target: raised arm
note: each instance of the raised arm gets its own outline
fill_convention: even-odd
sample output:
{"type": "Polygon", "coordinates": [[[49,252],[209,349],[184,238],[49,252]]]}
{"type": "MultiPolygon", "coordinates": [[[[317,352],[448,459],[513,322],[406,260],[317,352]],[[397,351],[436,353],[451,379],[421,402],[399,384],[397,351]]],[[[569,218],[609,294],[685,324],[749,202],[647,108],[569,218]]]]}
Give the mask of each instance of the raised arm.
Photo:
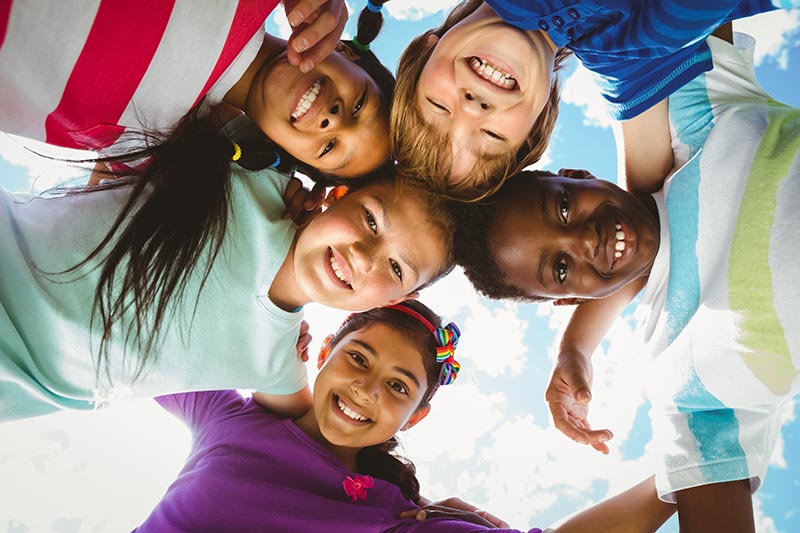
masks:
{"type": "Polygon", "coordinates": [[[580,443],[590,445],[603,453],[609,453],[606,443],[613,435],[608,429],[592,430],[588,420],[588,405],[591,399],[592,370],[591,356],[621,312],[643,287],[646,279],[642,278],[627,286],[612,296],[604,299],[584,301],[577,306],[564,333],[551,379],[545,395],[555,426],[568,437],[580,443]]]}
{"type": "Polygon", "coordinates": [[[638,194],[651,194],[661,189],[665,179],[672,169],[674,160],[672,150],[669,124],[668,101],[665,99],[635,118],[621,122],[614,130],[617,144],[621,183],[624,188],[638,194]]]}
{"type": "Polygon", "coordinates": [[[279,415],[289,418],[297,418],[308,412],[313,406],[311,391],[307,384],[303,389],[295,393],[286,395],[279,395],[269,394],[262,392],[254,392],[253,397],[254,401],[263,407],[279,415]]]}

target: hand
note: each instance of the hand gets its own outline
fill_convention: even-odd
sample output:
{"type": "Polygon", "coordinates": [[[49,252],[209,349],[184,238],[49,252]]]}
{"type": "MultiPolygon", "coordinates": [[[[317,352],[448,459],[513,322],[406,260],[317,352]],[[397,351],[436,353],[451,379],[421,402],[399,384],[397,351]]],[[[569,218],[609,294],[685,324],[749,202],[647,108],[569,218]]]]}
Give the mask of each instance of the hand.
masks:
{"type": "Polygon", "coordinates": [[[348,11],[344,0],[284,0],[283,2],[289,24],[293,27],[293,32],[288,41],[287,56],[290,63],[298,66],[302,72],[307,72],[330,55],[339,43],[342,32],[348,19],[348,11]]]}
{"type": "Polygon", "coordinates": [[[400,518],[414,518],[418,521],[423,521],[430,518],[440,518],[444,517],[451,518],[492,528],[509,528],[510,526],[501,519],[484,510],[482,510],[456,497],[452,497],[437,502],[433,502],[419,508],[406,511],[400,514],[400,518]]]}
{"type": "Polygon", "coordinates": [[[296,345],[297,357],[304,362],[307,362],[309,357],[308,351],[312,337],[309,331],[311,326],[304,320],[301,323],[299,330],[299,337],[296,345]]]}
{"type": "Polygon", "coordinates": [[[580,354],[566,354],[562,352],[559,356],[545,395],[556,428],[570,438],[580,443],[589,445],[604,454],[609,454],[609,448],[605,443],[613,437],[612,432],[606,429],[598,430],[592,430],[587,418],[591,392],[592,368],[590,360],[580,354]]]}
{"type": "Polygon", "coordinates": [[[283,214],[283,219],[292,219],[298,227],[302,227],[321,212],[325,195],[325,186],[320,184],[315,184],[311,191],[306,190],[300,180],[296,178],[291,178],[284,193],[283,198],[286,208],[283,214]]]}

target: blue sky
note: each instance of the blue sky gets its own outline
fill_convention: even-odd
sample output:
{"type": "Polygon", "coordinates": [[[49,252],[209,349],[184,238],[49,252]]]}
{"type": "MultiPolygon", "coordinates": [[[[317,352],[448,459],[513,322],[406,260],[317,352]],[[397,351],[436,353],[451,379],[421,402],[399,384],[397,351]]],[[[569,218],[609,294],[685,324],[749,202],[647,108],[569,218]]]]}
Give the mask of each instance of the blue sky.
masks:
{"type": "MultiPolygon", "coordinates": [[[[424,494],[436,499],[456,495],[498,514],[518,528],[541,527],[648,476],[653,467],[651,435],[643,386],[644,362],[635,349],[631,313],[619,321],[594,358],[595,382],[591,419],[596,427],[610,427],[616,435],[607,457],[569,441],[552,427],[543,396],[560,331],[567,321],[570,310],[543,305],[521,305],[488,301],[475,295],[457,271],[422,295],[424,301],[463,326],[464,336],[458,352],[465,368],[455,385],[438,393],[430,418],[402,436],[406,452],[417,464],[424,494]]],[[[149,400],[123,402],[95,413],[68,413],[0,426],[0,479],[15,479],[0,486],[0,526],[12,531],[104,531],[129,529],[142,520],[178,471],[188,449],[188,434],[149,400]]],[[[559,122],[545,160],[548,167],[590,168],[596,175],[614,179],[616,172],[615,144],[592,89],[572,63],[561,76],[565,92],[559,122]]],[[[754,497],[759,532],[763,533],[800,531],[800,431],[799,410],[793,403],[788,406],[781,439],[763,488],[754,497]]],[[[800,107],[800,12],[796,11],[758,17],[737,26],[757,36],[758,75],[764,87],[778,100],[800,107]]],[[[405,42],[412,36],[439,23],[454,1],[432,0],[415,7],[411,1],[394,0],[387,5],[389,16],[384,32],[372,47],[388,66],[395,65],[405,42]]],[[[39,187],[63,176],[63,170],[43,170],[48,164],[12,148],[8,139],[0,139],[0,186],[10,190],[28,190],[31,175],[40,177],[39,187]]],[[[342,315],[309,305],[307,317],[318,340],[340,323],[342,315]]],[[[267,29],[279,33],[286,29],[280,16],[267,29]]],[[[677,532],[677,524],[673,519],[661,531],[677,532]]],[[[358,13],[353,13],[346,32],[351,34],[358,13]]]]}

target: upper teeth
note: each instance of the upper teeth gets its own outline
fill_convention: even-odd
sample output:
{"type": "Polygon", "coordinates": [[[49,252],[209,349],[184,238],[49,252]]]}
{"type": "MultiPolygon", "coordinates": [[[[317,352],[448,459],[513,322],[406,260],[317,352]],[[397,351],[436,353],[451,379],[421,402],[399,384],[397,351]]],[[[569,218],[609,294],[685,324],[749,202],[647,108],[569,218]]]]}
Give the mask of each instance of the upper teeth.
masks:
{"type": "Polygon", "coordinates": [[[305,115],[319,94],[321,88],[321,84],[320,80],[316,80],[312,86],[303,94],[291,116],[295,121],[305,115]]]}
{"type": "Polygon", "coordinates": [[[345,415],[354,420],[359,421],[367,421],[370,419],[363,416],[348,408],[341,400],[342,399],[337,398],[337,404],[339,408],[345,415]]]}
{"type": "Polygon", "coordinates": [[[625,234],[620,224],[616,224],[615,227],[616,231],[615,235],[616,239],[615,248],[615,258],[620,258],[622,255],[622,251],[624,251],[626,246],[625,241],[625,234]]]}
{"type": "Polygon", "coordinates": [[[338,263],[332,253],[330,255],[330,263],[331,267],[335,274],[338,279],[349,286],[351,286],[340,270],[338,263]]]}
{"type": "Polygon", "coordinates": [[[516,81],[511,74],[477,57],[470,57],[469,63],[473,70],[481,77],[492,82],[499,87],[506,89],[514,89],[516,86],[516,81]]]}

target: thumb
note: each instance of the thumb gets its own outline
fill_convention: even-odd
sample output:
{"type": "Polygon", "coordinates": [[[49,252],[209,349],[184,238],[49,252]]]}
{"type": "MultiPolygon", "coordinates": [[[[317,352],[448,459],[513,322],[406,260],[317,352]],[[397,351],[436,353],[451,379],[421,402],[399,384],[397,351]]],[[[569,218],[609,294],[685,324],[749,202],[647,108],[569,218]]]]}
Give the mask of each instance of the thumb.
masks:
{"type": "Polygon", "coordinates": [[[585,369],[582,367],[577,367],[572,374],[569,385],[570,391],[578,403],[587,404],[591,401],[591,388],[587,378],[585,369]]]}

